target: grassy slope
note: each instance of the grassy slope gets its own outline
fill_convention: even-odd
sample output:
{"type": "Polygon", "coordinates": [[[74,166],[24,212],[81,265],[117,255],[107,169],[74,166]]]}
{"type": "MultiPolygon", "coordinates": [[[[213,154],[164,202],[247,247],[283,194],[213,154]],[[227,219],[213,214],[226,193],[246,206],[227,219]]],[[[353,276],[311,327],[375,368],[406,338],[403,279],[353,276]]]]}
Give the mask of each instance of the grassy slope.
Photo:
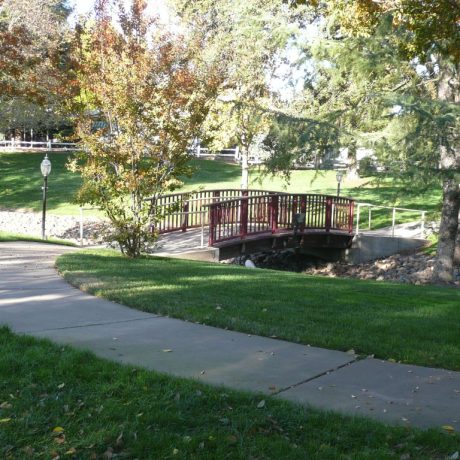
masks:
{"type": "Polygon", "coordinates": [[[355,349],[358,353],[410,363],[460,370],[460,290],[427,286],[415,286],[392,283],[312,277],[299,274],[266,270],[252,270],[239,267],[173,259],[147,258],[129,260],[112,251],[86,251],[62,256],[57,260],[58,267],[68,281],[93,293],[125,304],[135,308],[250,333],[283,338],[291,341],[340,350],[355,349]]]}
{"type": "Polygon", "coordinates": [[[457,435],[447,435],[434,430],[424,432],[405,428],[393,428],[368,420],[341,416],[307,409],[285,402],[268,399],[264,408],[256,408],[261,397],[212,387],[98,359],[94,355],[23,336],[16,336],[3,327],[0,335],[0,457],[6,459],[47,458],[101,459],[106,458],[154,459],[291,459],[384,459],[415,458],[419,459],[448,458],[457,450],[460,440],[457,435]]]}
{"type": "MultiPolygon", "coordinates": [[[[0,208],[23,209],[37,211],[41,210],[41,193],[42,179],[39,168],[44,153],[0,153],[0,208]]],[[[423,194],[413,193],[406,186],[395,186],[387,183],[378,187],[370,186],[367,179],[361,179],[352,182],[345,180],[342,189],[342,194],[363,201],[388,205],[399,204],[405,207],[432,210],[436,209],[441,191],[433,189],[423,194]]],[[[263,177],[259,168],[254,168],[251,173],[251,187],[272,190],[284,190],[300,193],[336,193],[335,172],[293,171],[288,185],[282,176],[270,177],[263,177]]],[[[50,153],[53,168],[49,179],[48,210],[54,214],[79,214],[79,207],[72,203],[73,196],[80,184],[80,177],[64,169],[69,153],[50,153]]],[[[240,178],[240,166],[209,160],[194,160],[193,164],[197,169],[193,177],[184,179],[184,190],[224,188],[239,188],[240,178]]],[[[377,227],[391,220],[390,211],[374,211],[374,217],[377,227]]],[[[420,215],[412,214],[409,219],[418,219],[420,215]]],[[[89,216],[96,211],[86,211],[89,216]]],[[[367,217],[363,215],[363,224],[367,217]]]]}

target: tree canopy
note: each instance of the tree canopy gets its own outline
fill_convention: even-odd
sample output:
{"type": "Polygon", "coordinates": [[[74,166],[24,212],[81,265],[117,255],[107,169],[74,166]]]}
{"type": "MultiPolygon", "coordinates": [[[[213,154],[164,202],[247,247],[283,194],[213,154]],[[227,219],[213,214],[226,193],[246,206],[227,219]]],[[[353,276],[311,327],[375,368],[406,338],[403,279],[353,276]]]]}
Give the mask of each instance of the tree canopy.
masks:
{"type": "Polygon", "coordinates": [[[112,222],[108,240],[118,242],[122,251],[129,256],[136,257],[153,242],[155,235],[149,226],[160,216],[151,213],[152,200],[165,191],[172,190],[180,184],[178,177],[189,172],[187,147],[198,133],[219,80],[219,75],[211,62],[200,60],[201,38],[200,33],[184,35],[167,31],[156,18],[146,15],[146,1],[133,0],[128,10],[122,2],[99,0],[96,7],[96,19],[80,28],[78,76],[82,94],[76,109],[80,110],[78,129],[84,150],[72,168],[81,172],[84,183],[79,195],[79,200],[100,206],[112,222]]]}

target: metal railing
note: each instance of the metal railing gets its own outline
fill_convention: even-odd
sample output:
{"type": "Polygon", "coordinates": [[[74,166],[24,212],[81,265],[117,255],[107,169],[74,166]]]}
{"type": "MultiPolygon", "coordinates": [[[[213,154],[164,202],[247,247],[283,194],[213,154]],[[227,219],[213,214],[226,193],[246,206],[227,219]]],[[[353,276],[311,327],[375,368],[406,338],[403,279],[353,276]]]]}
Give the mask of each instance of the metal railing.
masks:
{"type": "Polygon", "coordinates": [[[391,230],[391,236],[395,238],[396,218],[396,211],[407,212],[411,212],[420,214],[420,235],[422,239],[425,235],[426,213],[428,211],[415,209],[398,207],[393,207],[376,205],[369,203],[356,203],[356,222],[355,233],[359,234],[360,230],[360,226],[361,208],[368,207],[368,231],[370,231],[372,227],[372,209],[386,209],[391,210],[392,219],[391,230]]]}

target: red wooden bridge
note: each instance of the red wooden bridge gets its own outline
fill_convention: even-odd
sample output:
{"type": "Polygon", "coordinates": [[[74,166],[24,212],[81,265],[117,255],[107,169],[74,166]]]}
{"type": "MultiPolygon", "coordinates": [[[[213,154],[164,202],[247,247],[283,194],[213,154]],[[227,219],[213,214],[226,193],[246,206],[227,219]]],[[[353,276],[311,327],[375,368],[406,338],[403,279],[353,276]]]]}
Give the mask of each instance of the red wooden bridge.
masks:
{"type": "Polygon", "coordinates": [[[313,247],[342,249],[350,246],[353,236],[354,200],[344,197],[310,194],[294,194],[257,190],[225,189],[227,190],[208,190],[191,193],[183,193],[164,195],[152,201],[152,211],[155,215],[155,230],[160,234],[197,228],[207,229],[209,246],[225,249],[228,256],[231,252],[252,252],[263,248],[304,247],[313,247]]]}

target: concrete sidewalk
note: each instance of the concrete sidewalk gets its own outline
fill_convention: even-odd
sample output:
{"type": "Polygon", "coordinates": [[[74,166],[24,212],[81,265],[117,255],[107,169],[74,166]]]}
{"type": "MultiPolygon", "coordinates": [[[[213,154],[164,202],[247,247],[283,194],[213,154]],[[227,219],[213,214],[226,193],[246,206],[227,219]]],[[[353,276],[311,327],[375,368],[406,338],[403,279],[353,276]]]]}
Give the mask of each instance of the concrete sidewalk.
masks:
{"type": "Polygon", "coordinates": [[[443,370],[396,364],[373,359],[362,359],[347,353],[294,344],[283,341],[223,330],[141,312],[101,299],[90,296],[70,286],[59,277],[53,268],[55,256],[76,249],[45,244],[16,242],[18,243],[0,243],[0,323],[7,324],[13,331],[32,335],[90,350],[99,356],[123,363],[128,363],[183,377],[193,378],[207,383],[258,392],[330,410],[337,410],[348,414],[368,416],[389,423],[416,426],[424,428],[450,425],[460,431],[460,373],[443,370]]]}

